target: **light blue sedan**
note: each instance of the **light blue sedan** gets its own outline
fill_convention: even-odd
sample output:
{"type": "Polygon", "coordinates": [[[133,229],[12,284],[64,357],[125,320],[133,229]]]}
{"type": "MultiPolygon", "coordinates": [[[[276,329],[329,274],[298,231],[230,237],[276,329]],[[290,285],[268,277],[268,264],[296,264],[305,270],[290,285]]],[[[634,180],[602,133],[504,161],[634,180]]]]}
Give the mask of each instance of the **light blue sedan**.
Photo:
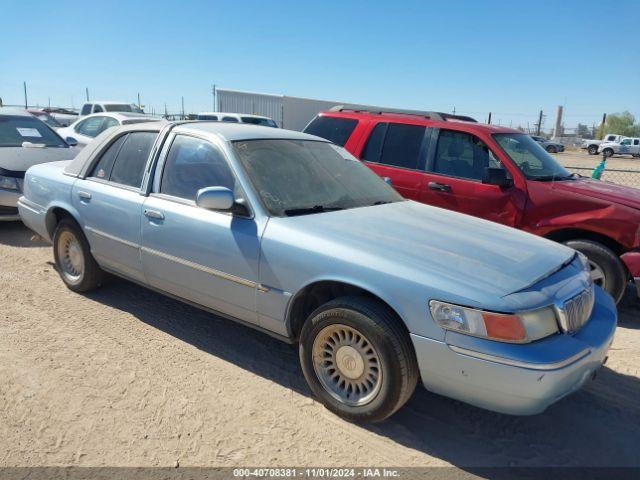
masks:
{"type": "Polygon", "coordinates": [[[24,223],[51,242],[60,276],[69,288],[80,293],[99,286],[106,271],[264,331],[285,341],[298,343],[302,369],[312,391],[328,409],[352,421],[381,421],[407,402],[420,378],[427,389],[480,407],[511,414],[534,414],[582,386],[604,362],[616,328],[616,311],[612,298],[591,283],[586,259],[563,245],[486,221],[402,199],[389,185],[340,147],[310,135],[265,127],[205,122],[163,124],[150,123],[109,129],[82,151],[74,161],[36,165],[27,171],[19,211],[24,223]]]}

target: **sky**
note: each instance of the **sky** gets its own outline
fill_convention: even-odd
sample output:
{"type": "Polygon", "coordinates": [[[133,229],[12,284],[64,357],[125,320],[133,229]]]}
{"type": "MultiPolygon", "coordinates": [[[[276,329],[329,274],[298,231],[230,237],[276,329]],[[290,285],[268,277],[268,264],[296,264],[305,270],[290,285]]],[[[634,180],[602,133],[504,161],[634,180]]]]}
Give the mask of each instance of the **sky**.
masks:
{"type": "Polygon", "coordinates": [[[211,86],[383,106],[469,114],[484,122],[490,111],[494,122],[514,126],[536,123],[540,109],[547,115],[543,127],[552,129],[558,104],[565,106],[564,126],[599,123],[602,114],[628,110],[640,120],[640,0],[432,1],[428,0],[220,1],[144,1],[0,0],[0,96],[6,105],[24,103],[23,82],[27,83],[29,104],[81,107],[88,87],[90,98],[136,102],[139,93],[146,110],[180,112],[182,96],[188,113],[212,109],[211,86]]]}

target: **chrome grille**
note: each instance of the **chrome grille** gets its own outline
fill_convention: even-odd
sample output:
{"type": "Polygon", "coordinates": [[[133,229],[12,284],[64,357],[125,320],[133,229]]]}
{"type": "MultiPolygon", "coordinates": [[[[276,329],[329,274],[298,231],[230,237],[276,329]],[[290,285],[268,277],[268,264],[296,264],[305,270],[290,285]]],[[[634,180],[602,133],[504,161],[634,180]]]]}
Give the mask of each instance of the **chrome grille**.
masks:
{"type": "Polygon", "coordinates": [[[562,307],[558,309],[560,326],[564,332],[571,333],[580,329],[588,320],[591,314],[594,305],[595,297],[595,293],[593,285],[590,286],[575,296],[566,301],[562,307]]]}

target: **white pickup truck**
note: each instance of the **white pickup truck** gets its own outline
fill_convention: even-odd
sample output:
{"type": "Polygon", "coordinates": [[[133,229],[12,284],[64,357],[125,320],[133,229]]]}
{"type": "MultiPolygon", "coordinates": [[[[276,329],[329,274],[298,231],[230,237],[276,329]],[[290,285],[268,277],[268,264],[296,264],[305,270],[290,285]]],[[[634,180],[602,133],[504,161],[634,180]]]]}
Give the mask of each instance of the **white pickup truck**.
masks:
{"type": "Polygon", "coordinates": [[[600,144],[598,148],[598,153],[601,153],[608,157],[609,157],[615,154],[622,155],[631,155],[634,157],[640,157],[640,138],[635,138],[627,137],[618,142],[605,142],[600,144]]]}
{"type": "Polygon", "coordinates": [[[582,149],[586,149],[590,155],[594,155],[598,153],[598,149],[601,144],[611,142],[616,143],[620,142],[627,137],[615,134],[606,134],[603,138],[603,140],[587,139],[583,140],[581,147],[582,149]]]}

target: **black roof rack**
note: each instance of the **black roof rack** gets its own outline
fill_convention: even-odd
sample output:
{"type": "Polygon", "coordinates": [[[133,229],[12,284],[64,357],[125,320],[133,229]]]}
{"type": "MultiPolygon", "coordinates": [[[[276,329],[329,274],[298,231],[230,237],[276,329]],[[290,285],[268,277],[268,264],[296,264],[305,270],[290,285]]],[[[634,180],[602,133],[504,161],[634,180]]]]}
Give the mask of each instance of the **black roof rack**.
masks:
{"type": "Polygon", "coordinates": [[[393,109],[355,105],[337,105],[331,108],[330,111],[347,111],[364,112],[376,114],[390,113],[395,114],[403,114],[419,116],[434,120],[443,121],[457,120],[477,123],[477,120],[469,116],[450,114],[442,112],[424,111],[401,109],[393,109]]]}

